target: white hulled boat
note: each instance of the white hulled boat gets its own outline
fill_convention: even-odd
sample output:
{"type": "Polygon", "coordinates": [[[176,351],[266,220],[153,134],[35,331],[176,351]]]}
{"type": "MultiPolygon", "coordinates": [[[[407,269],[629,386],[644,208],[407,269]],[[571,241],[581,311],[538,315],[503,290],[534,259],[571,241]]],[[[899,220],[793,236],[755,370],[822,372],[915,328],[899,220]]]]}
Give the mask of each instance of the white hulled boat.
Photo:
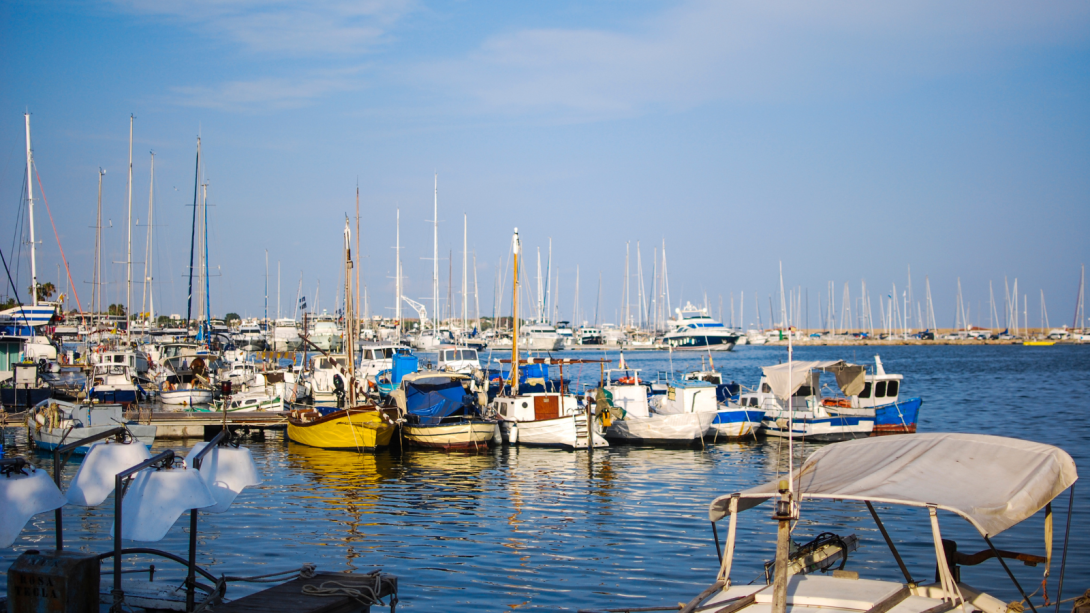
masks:
{"type": "Polygon", "coordinates": [[[738,333],[710,317],[705,309],[695,307],[689,302],[682,308],[676,309],[677,318],[669,321],[673,329],[664,336],[664,343],[678,350],[726,351],[733,349],[739,337],[738,333]]]}

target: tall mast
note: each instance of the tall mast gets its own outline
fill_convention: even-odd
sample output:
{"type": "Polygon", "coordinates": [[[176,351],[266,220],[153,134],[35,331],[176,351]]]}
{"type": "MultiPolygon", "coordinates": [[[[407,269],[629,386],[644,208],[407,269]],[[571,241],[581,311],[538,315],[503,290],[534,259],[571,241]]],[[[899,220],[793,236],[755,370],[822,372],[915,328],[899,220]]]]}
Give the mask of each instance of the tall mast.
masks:
{"type": "Polygon", "coordinates": [[[149,190],[149,209],[147,221],[147,226],[146,249],[144,267],[144,278],[141,307],[141,312],[144,312],[146,301],[150,293],[150,308],[148,316],[148,320],[153,320],[154,306],[153,288],[148,287],[152,281],[151,272],[152,274],[153,222],[154,186],[154,167],[155,153],[150,152],[151,163],[149,190]]]}
{"type": "Polygon", "coordinates": [[[556,323],[550,322],[551,318],[552,275],[551,264],[552,255],[551,242],[551,236],[548,240],[548,257],[546,267],[545,290],[545,299],[543,303],[544,309],[545,319],[547,323],[556,323]]]}
{"type": "Polygon", "coordinates": [[[462,330],[464,335],[468,325],[467,310],[468,301],[467,288],[467,268],[468,260],[467,243],[468,221],[467,214],[464,213],[463,248],[462,292],[462,330]]]}
{"type": "Polygon", "coordinates": [[[126,268],[127,281],[126,290],[125,316],[127,321],[126,326],[127,337],[131,339],[131,331],[128,323],[131,319],[132,267],[132,170],[133,166],[132,159],[133,131],[134,115],[130,114],[129,154],[127,198],[127,207],[128,211],[127,222],[127,245],[126,268]]]}
{"type": "Polygon", "coordinates": [[[209,335],[211,330],[211,321],[212,313],[210,305],[210,282],[208,232],[208,216],[207,193],[208,182],[204,182],[203,205],[204,254],[203,265],[204,283],[205,315],[206,329],[209,335]]]}
{"type": "Polygon", "coordinates": [[[536,282],[537,286],[536,305],[537,312],[536,315],[536,323],[542,323],[544,315],[544,300],[540,253],[540,247],[538,247],[536,252],[537,254],[537,269],[536,282]]]}
{"type": "Polygon", "coordinates": [[[102,212],[101,204],[102,200],[102,179],[105,172],[100,166],[98,180],[98,193],[95,242],[95,257],[93,277],[94,281],[93,286],[92,303],[92,321],[94,316],[101,308],[101,291],[100,287],[102,283],[101,260],[101,234],[102,226],[101,222],[102,212]]]}
{"type": "Polygon", "coordinates": [[[348,391],[349,397],[349,408],[356,405],[356,391],[354,367],[353,337],[352,316],[353,311],[351,286],[352,282],[352,273],[353,263],[351,253],[351,231],[349,219],[346,215],[344,234],[345,267],[344,300],[344,311],[346,319],[346,343],[349,373],[348,391]]]}
{"type": "Polygon", "coordinates": [[[572,323],[573,327],[579,326],[578,312],[579,302],[579,265],[577,264],[576,268],[575,285],[572,315],[572,323]]]}
{"type": "Polygon", "coordinates": [[[400,343],[400,338],[402,321],[401,292],[401,272],[400,249],[400,210],[398,207],[396,217],[395,268],[396,287],[395,312],[396,331],[398,336],[397,342],[400,343]]]}
{"type": "MultiPolygon", "coordinates": [[[[360,236],[359,191],[358,181],[357,183],[356,198],[356,248],[357,258],[360,258],[360,236]]],[[[360,274],[358,266],[356,269],[356,295],[355,312],[356,326],[359,327],[360,311],[360,274]]]]}
{"type": "Polygon", "coordinates": [[[622,297],[623,300],[621,329],[627,329],[629,325],[630,315],[629,307],[630,299],[629,281],[630,275],[629,259],[630,243],[626,240],[625,273],[622,297]]]}
{"type": "Polygon", "coordinates": [[[268,279],[269,275],[268,256],[268,251],[266,248],[265,253],[265,281],[264,304],[264,317],[266,335],[269,331],[268,320],[268,279]]]}
{"type": "Polygon", "coordinates": [[[474,289],[475,305],[476,323],[475,328],[478,334],[481,329],[479,300],[478,283],[477,274],[476,257],[474,252],[473,260],[474,264],[473,272],[474,276],[474,289]]]}
{"type": "Polygon", "coordinates": [[[34,222],[33,175],[33,166],[31,142],[29,113],[25,113],[26,139],[27,183],[29,222],[32,282],[31,291],[32,305],[38,306],[38,283],[36,271],[36,244],[34,222]]]}
{"type": "Polygon", "coordinates": [[[518,277],[519,265],[520,242],[517,227],[515,227],[512,245],[513,253],[513,304],[512,327],[513,332],[512,343],[511,378],[511,396],[518,395],[519,378],[518,355],[519,322],[518,309],[519,281],[518,277]]]}
{"type": "Polygon", "coordinates": [[[437,204],[437,172],[435,175],[434,200],[433,217],[433,305],[435,321],[433,327],[434,330],[438,330],[440,318],[439,313],[439,279],[438,256],[438,227],[437,204]]]}
{"type": "MultiPolygon", "coordinates": [[[[194,261],[197,221],[197,212],[198,202],[200,154],[201,153],[200,138],[198,135],[197,142],[195,168],[195,175],[193,205],[193,212],[191,228],[191,249],[189,267],[186,324],[187,330],[190,325],[192,317],[193,287],[194,261]]],[[[279,301],[278,303],[278,317],[279,315],[279,301]]]]}

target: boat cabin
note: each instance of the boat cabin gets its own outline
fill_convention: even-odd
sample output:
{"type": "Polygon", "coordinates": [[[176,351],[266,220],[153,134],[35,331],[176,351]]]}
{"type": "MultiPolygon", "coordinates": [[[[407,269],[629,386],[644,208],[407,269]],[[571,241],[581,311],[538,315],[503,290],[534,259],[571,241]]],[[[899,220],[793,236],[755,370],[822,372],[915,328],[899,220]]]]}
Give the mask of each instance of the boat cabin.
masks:
{"type": "Polygon", "coordinates": [[[464,374],[468,374],[480,369],[479,357],[476,349],[464,347],[443,347],[439,349],[438,366],[439,371],[455,372],[464,374]]]}

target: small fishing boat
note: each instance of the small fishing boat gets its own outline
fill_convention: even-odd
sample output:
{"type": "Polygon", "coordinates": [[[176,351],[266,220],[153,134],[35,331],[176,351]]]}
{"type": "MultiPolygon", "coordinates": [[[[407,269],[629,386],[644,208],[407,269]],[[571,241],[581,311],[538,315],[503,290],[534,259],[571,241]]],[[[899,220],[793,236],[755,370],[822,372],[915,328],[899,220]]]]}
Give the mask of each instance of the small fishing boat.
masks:
{"type": "Polygon", "coordinates": [[[431,371],[407,374],[401,382],[401,388],[390,394],[405,420],[402,426],[405,441],[413,446],[451,450],[459,449],[470,450],[487,449],[493,439],[496,429],[496,421],[483,417],[477,397],[470,388],[473,380],[463,374],[431,371]]]}
{"type": "Polygon", "coordinates": [[[822,441],[838,441],[870,436],[874,428],[875,419],[873,410],[861,411],[856,414],[841,414],[838,407],[822,403],[820,373],[835,374],[837,383],[847,395],[859,394],[864,388],[864,368],[841,361],[811,362],[794,361],[762,368],[764,373],[757,390],[741,394],[736,408],[765,410],[761,431],[770,436],[804,438],[822,441]]]}
{"type": "MultiPolygon", "coordinates": [[[[639,444],[686,445],[702,440],[710,431],[717,414],[717,410],[696,410],[696,405],[671,402],[653,407],[649,403],[647,386],[641,382],[638,369],[627,368],[622,356],[619,369],[606,371],[606,382],[596,399],[597,413],[609,412],[610,417],[604,435],[610,442],[639,444]]],[[[714,405],[714,386],[707,386],[707,390],[714,405]]],[[[693,382],[678,383],[685,389],[693,382]]],[[[691,390],[697,391],[695,384],[691,390]]]]}
{"type": "MultiPolygon", "coordinates": [[[[129,431],[134,439],[149,447],[154,443],[157,427],[153,425],[146,425],[124,418],[124,408],[119,404],[97,404],[77,403],[52,399],[41,402],[32,409],[28,419],[29,433],[36,447],[43,450],[51,450],[66,443],[90,437],[122,425],[129,431]]],[[[74,453],[85,454],[90,446],[77,448],[74,453]]]]}
{"type": "Polygon", "coordinates": [[[96,402],[107,403],[116,403],[127,405],[134,403],[143,395],[143,391],[137,383],[138,379],[135,370],[127,364],[94,364],[91,377],[88,381],[90,388],[89,397],[96,402]]]}
{"type": "MultiPolygon", "coordinates": [[[[282,396],[276,392],[271,386],[264,389],[258,388],[252,388],[248,390],[232,394],[227,400],[226,407],[227,412],[283,411],[285,406],[282,396]]],[[[199,410],[224,411],[225,400],[221,398],[213,403],[210,409],[197,409],[199,410]]]]}
{"type": "Polygon", "coordinates": [[[292,441],[317,448],[330,449],[372,451],[388,445],[395,429],[396,410],[385,410],[373,405],[362,405],[343,409],[319,406],[294,409],[290,411],[287,426],[287,436],[292,441]]]}
{"type": "Polygon", "coordinates": [[[480,364],[477,349],[463,346],[455,347],[441,347],[438,352],[438,370],[446,372],[452,372],[469,375],[476,371],[480,370],[480,364]]]}
{"type": "Polygon", "coordinates": [[[692,373],[686,373],[680,381],[672,382],[667,388],[666,394],[652,397],[652,406],[660,406],[665,413],[680,412],[683,407],[688,406],[694,411],[711,411],[715,413],[710,429],[714,438],[736,438],[755,435],[760,428],[765,414],[763,410],[730,405],[721,401],[721,397],[729,401],[729,385],[723,385],[720,373],[716,371],[700,371],[692,373]]]}
{"type": "Polygon", "coordinates": [[[874,371],[865,375],[863,388],[857,395],[846,397],[827,397],[820,399],[824,409],[831,415],[843,415],[874,418],[873,433],[877,435],[911,433],[916,432],[919,413],[922,403],[922,398],[914,397],[901,400],[899,396],[903,375],[886,373],[880,357],[876,355],[874,371]]]}
{"type": "MultiPolygon", "coordinates": [[[[725,547],[715,546],[721,557],[715,582],[679,609],[681,613],[700,611],[819,613],[823,611],[922,613],[954,610],[1005,613],[1023,608],[1036,611],[1048,602],[1048,580],[1052,566],[1052,502],[1078,480],[1075,463],[1065,451],[1049,445],[1005,437],[952,433],[928,433],[905,437],[866,439],[839,443],[818,449],[803,465],[777,481],[715,498],[708,509],[712,523],[729,518],[725,547]],[[791,548],[791,526],[802,526],[800,504],[812,500],[865,505],[902,573],[905,582],[883,579],[884,571],[872,569],[873,555],[856,571],[846,569],[847,551],[842,547],[837,558],[840,568],[825,576],[806,572],[829,567],[813,559],[813,552],[791,548]],[[739,535],[738,514],[770,500],[776,501],[772,517],[779,525],[775,559],[764,583],[733,583],[731,573],[739,535]],[[934,550],[931,567],[910,570],[895,546],[907,537],[891,537],[875,509],[892,505],[916,509],[924,518],[934,550]],[[992,539],[1038,513],[1046,508],[1044,555],[998,549],[992,539]],[[995,557],[1023,599],[1010,604],[962,581],[969,568],[995,557]],[[939,510],[964,518],[983,538],[988,547],[971,555],[941,533],[939,510]],[[1028,597],[1003,558],[1045,568],[1039,601],[1036,591],[1028,597]]],[[[1064,537],[1059,576],[1062,590],[1069,534],[1064,537]]],[[[823,509],[826,505],[803,505],[801,509],[823,509]]],[[[1063,602],[1064,593],[1056,593],[1054,602],[1063,602]]]]}
{"type": "MultiPolygon", "coordinates": [[[[589,404],[583,406],[576,395],[567,393],[562,367],[583,364],[601,364],[603,360],[558,359],[546,358],[527,358],[520,360],[519,385],[505,387],[504,393],[497,395],[490,406],[490,411],[498,418],[502,441],[506,443],[533,446],[558,447],[568,449],[587,449],[592,443],[594,447],[608,447],[608,442],[604,437],[600,420],[596,420],[589,404]],[[559,381],[548,381],[549,373],[548,368],[553,365],[560,366],[561,372],[559,381]]],[[[509,364],[510,360],[501,360],[509,364]]]]}

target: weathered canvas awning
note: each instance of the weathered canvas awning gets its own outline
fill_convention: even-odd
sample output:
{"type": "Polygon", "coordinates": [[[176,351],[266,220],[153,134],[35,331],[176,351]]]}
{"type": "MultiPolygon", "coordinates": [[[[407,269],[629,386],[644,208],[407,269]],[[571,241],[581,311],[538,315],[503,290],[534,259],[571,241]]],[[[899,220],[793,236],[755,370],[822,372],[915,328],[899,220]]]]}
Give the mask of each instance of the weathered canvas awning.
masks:
{"type": "Polygon", "coordinates": [[[777,398],[785,400],[795,394],[801,386],[810,382],[810,373],[814,370],[824,371],[835,375],[837,383],[845,395],[850,396],[858,395],[863,389],[865,382],[865,367],[841,361],[794,361],[773,366],[763,367],[763,371],[774,394],[777,398]]]}
{"type": "MultiPolygon", "coordinates": [[[[936,433],[862,439],[825,446],[814,453],[792,477],[799,499],[838,499],[868,501],[922,507],[930,505],[958,514],[969,521],[984,536],[994,536],[1030,517],[1074,483],[1078,479],[1075,463],[1066,452],[1054,446],[1011,438],[976,434],[936,433]]],[[[751,508],[779,494],[777,481],[740,492],[739,511],[751,508]]],[[[713,522],[727,516],[731,495],[716,498],[710,505],[709,516],[713,522]]]]}

